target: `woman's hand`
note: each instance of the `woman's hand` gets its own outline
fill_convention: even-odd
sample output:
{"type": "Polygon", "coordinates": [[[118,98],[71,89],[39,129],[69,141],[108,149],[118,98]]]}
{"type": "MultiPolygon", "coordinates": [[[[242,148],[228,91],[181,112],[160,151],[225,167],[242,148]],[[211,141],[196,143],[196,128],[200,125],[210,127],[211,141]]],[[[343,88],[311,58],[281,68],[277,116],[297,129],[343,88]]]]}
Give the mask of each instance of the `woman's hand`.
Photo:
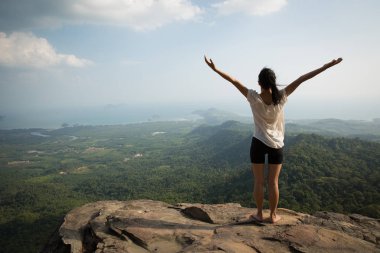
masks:
{"type": "Polygon", "coordinates": [[[340,63],[343,59],[341,58],[337,58],[339,59],[334,59],[330,62],[324,65],[326,68],[329,68],[335,65],[340,63]]]}
{"type": "Polygon", "coordinates": [[[204,56],[204,59],[206,63],[211,69],[215,70],[216,68],[211,58],[209,59],[208,60],[206,56],[204,56]]]}

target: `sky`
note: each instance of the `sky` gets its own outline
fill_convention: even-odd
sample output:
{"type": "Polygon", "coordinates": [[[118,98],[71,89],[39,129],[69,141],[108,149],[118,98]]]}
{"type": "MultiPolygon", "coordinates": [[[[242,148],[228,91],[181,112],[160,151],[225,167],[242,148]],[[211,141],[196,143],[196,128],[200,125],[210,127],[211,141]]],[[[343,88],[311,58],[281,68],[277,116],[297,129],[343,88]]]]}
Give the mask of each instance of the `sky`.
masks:
{"type": "Polygon", "coordinates": [[[135,108],[176,108],[203,109],[214,107],[245,115],[250,114],[248,102],[235,88],[211,71],[204,62],[203,55],[211,57],[218,68],[232,75],[249,88],[258,89],[257,76],[262,67],[270,67],[276,72],[278,84],[287,85],[301,75],[319,67],[335,58],[342,57],[344,61],[301,85],[289,98],[286,112],[287,118],[316,118],[371,119],[380,117],[380,78],[378,72],[378,62],[380,58],[380,14],[380,1],[374,0],[190,0],[75,0],[58,1],[42,0],[1,0],[0,8],[0,121],[10,120],[12,114],[23,113],[32,114],[86,108],[121,106],[135,108]]]}

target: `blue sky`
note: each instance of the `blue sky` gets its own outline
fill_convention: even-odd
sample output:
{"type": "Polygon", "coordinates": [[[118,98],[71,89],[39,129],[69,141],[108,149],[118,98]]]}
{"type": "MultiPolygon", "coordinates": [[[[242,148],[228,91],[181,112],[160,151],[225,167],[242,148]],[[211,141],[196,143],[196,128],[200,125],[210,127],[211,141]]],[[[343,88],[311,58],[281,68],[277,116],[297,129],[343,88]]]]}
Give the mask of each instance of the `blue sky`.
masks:
{"type": "Polygon", "coordinates": [[[286,111],[287,118],[332,118],[369,119],[379,117],[380,78],[378,72],[378,62],[380,58],[380,17],[378,13],[380,2],[367,0],[210,0],[76,0],[59,1],[37,0],[1,0],[0,8],[0,115],[6,115],[12,112],[36,112],[48,109],[72,109],[107,105],[160,106],[185,106],[196,109],[215,107],[242,114],[249,114],[249,107],[244,97],[230,85],[207,68],[203,61],[204,53],[212,58],[218,67],[234,76],[250,88],[257,89],[257,76],[262,67],[267,66],[275,69],[279,84],[288,84],[299,76],[337,57],[343,57],[343,62],[304,84],[290,97],[286,111]]]}

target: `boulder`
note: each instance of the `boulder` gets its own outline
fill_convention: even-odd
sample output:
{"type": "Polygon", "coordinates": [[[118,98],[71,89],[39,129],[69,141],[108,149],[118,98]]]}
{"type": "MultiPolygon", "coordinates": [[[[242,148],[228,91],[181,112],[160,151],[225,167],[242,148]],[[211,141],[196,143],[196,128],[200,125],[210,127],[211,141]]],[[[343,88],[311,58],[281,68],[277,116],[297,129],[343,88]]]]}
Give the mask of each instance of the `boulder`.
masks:
{"type": "MultiPolygon", "coordinates": [[[[63,223],[41,253],[55,252],[66,253],[87,253],[91,252],[100,253],[136,253],[159,252],[163,253],[180,252],[227,252],[231,253],[284,252],[380,252],[380,229],[379,220],[357,215],[346,215],[327,212],[318,212],[314,215],[305,214],[286,209],[278,208],[278,214],[283,218],[278,222],[273,224],[268,221],[259,222],[251,219],[250,215],[255,213],[255,209],[243,207],[239,204],[234,203],[220,204],[201,204],[181,203],[173,205],[158,201],[148,200],[134,200],[130,201],[101,201],[87,204],[72,210],[65,217],[63,223]]],[[[264,210],[264,216],[269,217],[269,210],[264,210]]]]}

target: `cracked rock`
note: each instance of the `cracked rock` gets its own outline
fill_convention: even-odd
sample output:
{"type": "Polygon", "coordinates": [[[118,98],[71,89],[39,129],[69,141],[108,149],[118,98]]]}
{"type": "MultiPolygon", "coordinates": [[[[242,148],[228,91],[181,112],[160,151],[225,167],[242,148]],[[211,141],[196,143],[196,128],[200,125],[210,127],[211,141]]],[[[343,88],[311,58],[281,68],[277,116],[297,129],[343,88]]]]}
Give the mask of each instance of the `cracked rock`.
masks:
{"type": "MultiPolygon", "coordinates": [[[[173,206],[160,201],[144,200],[134,200],[130,201],[101,201],[87,204],[72,210],[65,217],[63,223],[41,253],[55,252],[64,253],[87,253],[91,252],[100,253],[134,253],[215,252],[241,253],[274,252],[380,252],[379,227],[379,220],[357,215],[346,215],[327,212],[319,212],[314,215],[309,215],[285,209],[278,209],[278,213],[282,218],[277,224],[266,222],[261,223],[250,220],[249,216],[255,213],[255,209],[242,207],[237,203],[219,204],[201,204],[181,203],[173,206]]],[[[264,216],[269,217],[269,211],[264,209],[264,216]]]]}

